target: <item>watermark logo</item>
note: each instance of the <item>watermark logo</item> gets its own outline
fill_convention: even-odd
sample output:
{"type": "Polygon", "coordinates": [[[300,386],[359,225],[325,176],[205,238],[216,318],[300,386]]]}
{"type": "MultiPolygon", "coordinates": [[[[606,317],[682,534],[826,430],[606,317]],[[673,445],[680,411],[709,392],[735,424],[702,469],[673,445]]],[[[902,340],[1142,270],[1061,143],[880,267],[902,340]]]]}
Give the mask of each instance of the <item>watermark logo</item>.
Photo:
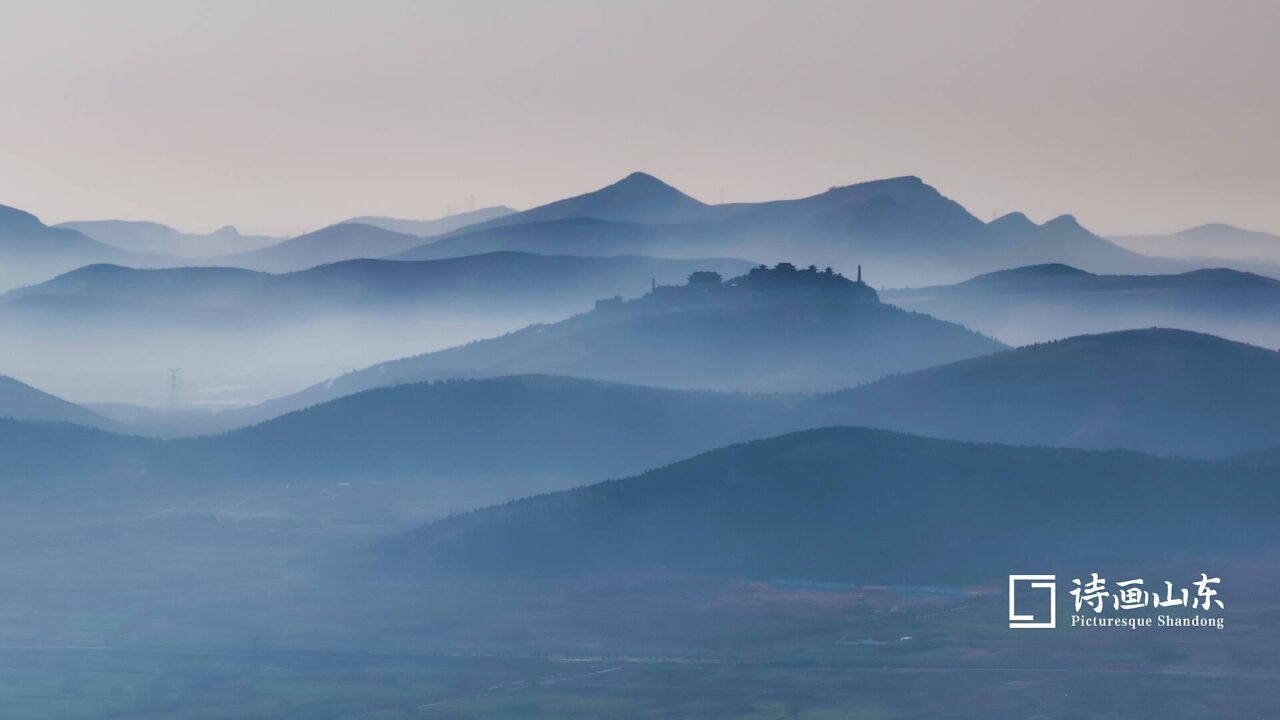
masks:
{"type": "MultiPolygon", "coordinates": [[[[1221,612],[1226,606],[1219,593],[1221,579],[1201,572],[1199,579],[1180,587],[1167,580],[1149,586],[1144,579],[1134,578],[1110,582],[1095,572],[1085,579],[1072,578],[1070,592],[1074,608],[1070,616],[1070,627],[1112,627],[1136,629],[1156,627],[1203,627],[1222,629],[1225,623],[1221,612]]],[[[1009,627],[1016,629],[1049,629],[1057,627],[1056,575],[1009,575],[1009,627]]]]}
{"type": "Polygon", "coordinates": [[[1047,629],[1056,627],[1056,575],[1009,575],[1009,627],[1016,629],[1047,629]],[[1018,596],[1020,587],[1028,591],[1023,593],[1022,612],[1019,612],[1018,596]],[[1031,603],[1030,595],[1039,597],[1039,603],[1031,603]],[[1037,610],[1029,613],[1025,611],[1031,606],[1037,610]],[[1031,590],[1047,591],[1031,593],[1031,590]]]}

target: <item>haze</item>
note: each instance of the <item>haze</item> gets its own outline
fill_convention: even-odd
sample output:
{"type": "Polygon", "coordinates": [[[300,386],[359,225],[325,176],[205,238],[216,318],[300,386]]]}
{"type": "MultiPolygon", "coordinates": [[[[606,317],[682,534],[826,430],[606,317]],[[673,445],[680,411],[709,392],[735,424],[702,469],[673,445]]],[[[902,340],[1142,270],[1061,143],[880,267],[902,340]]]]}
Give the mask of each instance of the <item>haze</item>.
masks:
{"type": "Polygon", "coordinates": [[[552,2],[5,3],[0,28],[0,73],[7,111],[0,115],[0,199],[52,222],[94,218],[149,219],[200,232],[232,222],[245,231],[290,234],[365,213],[417,218],[492,204],[527,207],[605,184],[636,168],[647,169],[707,202],[793,197],[864,179],[921,174],[982,217],[1019,208],[1040,221],[1066,211],[1103,233],[1165,232],[1213,220],[1280,232],[1277,124],[1280,119],[1271,48],[1280,8],[1272,2],[1167,3],[827,3],[709,2],[586,3],[552,2]]]}

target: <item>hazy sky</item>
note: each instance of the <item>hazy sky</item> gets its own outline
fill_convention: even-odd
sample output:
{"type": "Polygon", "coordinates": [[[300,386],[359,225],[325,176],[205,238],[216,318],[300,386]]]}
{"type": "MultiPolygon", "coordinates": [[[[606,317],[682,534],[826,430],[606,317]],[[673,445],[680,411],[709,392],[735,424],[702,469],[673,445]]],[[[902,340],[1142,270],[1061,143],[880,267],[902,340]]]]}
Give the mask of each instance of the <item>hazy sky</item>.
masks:
{"type": "Polygon", "coordinates": [[[31,210],[48,222],[105,217],[158,220],[193,231],[231,223],[250,231],[298,232],[361,213],[428,218],[471,202],[526,207],[607,184],[634,169],[646,169],[705,201],[746,201],[813,194],[833,185],[902,174],[917,174],[982,217],[1019,208],[1038,221],[1069,211],[1100,232],[1161,231],[1217,220],[1280,233],[1280,79],[1277,75],[1280,1],[1201,2],[861,2],[659,1],[427,2],[16,2],[0,0],[0,202],[31,210]]]}

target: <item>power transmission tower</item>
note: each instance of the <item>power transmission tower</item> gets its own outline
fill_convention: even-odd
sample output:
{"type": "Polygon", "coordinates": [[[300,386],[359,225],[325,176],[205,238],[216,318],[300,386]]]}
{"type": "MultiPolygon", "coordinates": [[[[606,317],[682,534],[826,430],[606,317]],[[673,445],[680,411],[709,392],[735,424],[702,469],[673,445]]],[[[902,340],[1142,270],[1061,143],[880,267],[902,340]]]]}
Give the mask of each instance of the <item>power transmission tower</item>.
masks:
{"type": "Polygon", "coordinates": [[[169,404],[176,407],[179,403],[179,376],[180,368],[170,368],[170,385],[169,404]]]}

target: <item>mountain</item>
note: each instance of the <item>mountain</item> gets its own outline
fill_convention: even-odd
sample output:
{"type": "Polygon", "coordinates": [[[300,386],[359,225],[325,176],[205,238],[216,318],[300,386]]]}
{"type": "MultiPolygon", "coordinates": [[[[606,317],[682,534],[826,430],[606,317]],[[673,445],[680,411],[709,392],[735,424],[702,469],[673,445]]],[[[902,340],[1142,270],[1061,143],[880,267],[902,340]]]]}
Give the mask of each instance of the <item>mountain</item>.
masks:
{"type": "MultiPolygon", "coordinates": [[[[144,312],[153,316],[157,313],[174,314],[180,318],[197,309],[217,315],[242,305],[251,310],[255,294],[272,275],[236,268],[210,268],[196,267],[153,269],[140,269],[108,264],[93,264],[76,269],[35,285],[14,289],[0,295],[0,315],[38,311],[61,313],[68,317],[85,319],[104,314],[144,312]]],[[[139,319],[127,315],[124,319],[139,319]]]]}
{"type": "Polygon", "coordinates": [[[85,264],[97,262],[143,262],[152,258],[126,252],[107,246],[71,229],[46,226],[34,215],[15,208],[0,205],[0,289],[40,280],[85,264]]]}
{"type": "Polygon", "coordinates": [[[1236,463],[1276,469],[1280,467],[1280,446],[1275,446],[1261,450],[1245,453],[1232,457],[1231,462],[1236,463]]]}
{"type": "Polygon", "coordinates": [[[1171,456],[1219,458],[1272,446],[1280,439],[1280,353],[1211,336],[1179,330],[1147,329],[1083,336],[997,353],[901,375],[815,399],[803,412],[811,424],[863,425],[965,441],[1103,449],[1121,448],[1171,456]]]}
{"type": "Polygon", "coordinates": [[[448,233],[470,225],[510,215],[517,211],[505,206],[495,206],[450,215],[428,220],[414,220],[377,216],[361,216],[342,221],[340,224],[359,224],[370,225],[395,232],[426,237],[448,233]]]}
{"type": "Polygon", "coordinates": [[[39,390],[7,376],[0,375],[0,417],[16,420],[30,420],[62,422],[108,429],[119,429],[119,425],[105,417],[80,406],[39,390]]]}
{"type": "Polygon", "coordinates": [[[1113,242],[1138,252],[1157,255],[1192,258],[1212,257],[1241,259],[1256,258],[1280,263],[1280,235],[1245,229],[1223,223],[1211,223],[1164,235],[1137,235],[1115,236],[1110,238],[1113,242]]]}
{"type": "Polygon", "coordinates": [[[441,493],[500,492],[503,499],[635,472],[731,442],[766,436],[792,427],[784,416],[794,397],[666,390],[568,378],[522,376],[411,384],[365,391],[225,434],[165,441],[108,434],[76,435],[96,449],[91,459],[69,458],[47,449],[61,446],[70,431],[60,423],[18,423],[11,434],[30,439],[28,443],[0,443],[0,479],[14,479],[7,467],[51,477],[69,477],[80,471],[96,476],[112,473],[118,458],[132,475],[164,482],[255,482],[280,479],[305,482],[410,480],[433,485],[441,493]]]}
{"type": "MultiPolygon", "coordinates": [[[[6,488],[13,483],[32,483],[47,494],[51,480],[94,484],[106,480],[135,479],[145,475],[147,453],[160,446],[158,441],[110,432],[86,425],[63,422],[20,420],[0,416],[0,481],[6,488]]],[[[99,485],[95,494],[102,493],[99,485]]]]}
{"type": "Polygon", "coordinates": [[[250,410],[266,417],[374,387],[439,378],[541,373],[668,387],[723,390],[784,391],[829,390],[875,379],[884,375],[993,352],[1004,347],[993,340],[948,323],[880,303],[871,287],[829,271],[801,270],[784,263],[773,269],[759,268],[726,282],[713,273],[700,273],[681,286],[659,286],[644,297],[628,302],[618,298],[600,301],[592,311],[552,324],[539,324],[502,336],[436,352],[388,362],[345,375],[250,410]]]}
{"type": "Polygon", "coordinates": [[[61,223],[55,227],[74,230],[105,244],[125,251],[196,258],[254,251],[281,242],[282,238],[252,235],[241,235],[234,226],[225,226],[209,234],[184,233],[162,224],[142,221],[99,220],[95,221],[76,221],[61,223]]]}
{"type": "Polygon", "coordinates": [[[358,258],[379,258],[413,248],[423,243],[423,238],[360,223],[343,223],[329,226],[252,252],[218,256],[208,259],[210,263],[270,272],[286,272],[358,258]]]}
{"type": "Polygon", "coordinates": [[[1280,347],[1280,326],[1274,320],[1280,313],[1280,280],[1225,268],[1205,269],[1170,275],[1097,275],[1063,264],[1046,264],[992,272],[952,285],[885,291],[882,296],[890,303],[963,324],[1013,344],[1045,341],[1063,337],[1132,328],[1158,326],[1196,330],[1269,347],[1280,347]]]}
{"type": "Polygon", "coordinates": [[[573,218],[585,218],[664,225],[694,221],[708,217],[711,211],[708,206],[651,175],[641,172],[634,172],[619,181],[600,189],[470,226],[469,231],[501,226],[573,218]]]}
{"type": "Polygon", "coordinates": [[[733,239],[733,245],[743,247],[736,255],[769,260],[773,253],[801,253],[841,268],[856,263],[869,267],[883,283],[916,285],[934,278],[953,277],[967,269],[978,271],[1032,262],[1065,262],[1096,269],[1143,269],[1163,267],[1166,263],[1127,251],[1084,229],[1072,216],[1064,215],[1038,226],[1020,215],[1006,216],[987,225],[918,177],[907,176],[832,188],[827,192],[801,199],[721,207],[714,227],[706,230],[710,235],[733,239]]]}
{"type": "Polygon", "coordinates": [[[1086,230],[1069,214],[1037,226],[1018,212],[986,224],[916,176],[897,177],[832,188],[816,195],[797,199],[706,206],[647,175],[634,174],[608,188],[466,228],[403,255],[408,258],[435,258],[483,250],[510,249],[598,254],[643,253],[669,257],[728,256],[775,262],[800,256],[845,270],[864,264],[882,284],[915,284],[948,281],[1014,264],[1065,262],[1100,271],[1150,272],[1186,268],[1173,261],[1149,258],[1122,248],[1086,230]]]}
{"type": "Polygon", "coordinates": [[[751,265],[731,259],[667,260],[642,257],[585,257],[499,252],[434,261],[396,262],[385,260],[349,260],[277,275],[227,267],[197,267],[143,270],[103,264],[83,267],[34,286],[16,289],[0,296],[0,317],[8,313],[53,312],[77,320],[103,315],[151,321],[164,317],[183,323],[199,318],[237,323],[274,319],[301,320],[317,314],[379,310],[389,306],[430,304],[442,312],[450,309],[470,313],[534,306],[552,306],[557,316],[587,307],[597,298],[622,292],[639,293],[654,280],[681,281],[698,269],[741,273],[751,265]]]}
{"type": "Polygon", "coordinates": [[[324,478],[432,477],[443,479],[510,477],[516,481],[562,486],[601,477],[630,473],[729,442],[767,435],[784,421],[778,417],[790,398],[669,390],[548,376],[518,376],[501,378],[420,383],[375,389],[335,400],[223,435],[170,442],[169,446],[178,458],[196,455],[205,471],[231,475],[324,478]]]}
{"type": "MultiPolygon", "coordinates": [[[[1141,331],[1079,338],[1005,352],[897,376],[849,390],[815,396],[674,390],[540,375],[400,384],[352,393],[225,434],[162,442],[128,438],[115,451],[104,438],[95,441],[107,458],[127,458],[129,472],[161,480],[215,480],[360,481],[432,479],[443,490],[505,492],[505,497],[635,472],[725,444],[786,432],[835,425],[867,426],[957,440],[1094,449],[1137,449],[1170,456],[1221,458],[1275,446],[1280,434],[1280,354],[1211,337],[1176,331],[1141,331]]],[[[61,477],[70,473],[61,456],[33,457],[19,444],[0,461],[61,477]]]]}
{"type": "MultiPolygon", "coordinates": [[[[853,388],[819,395],[754,395],[751,401],[773,419],[768,429],[779,432],[832,425],[857,425],[958,440],[1093,449],[1125,449],[1172,456],[1219,458],[1276,446],[1280,436],[1280,353],[1186,331],[1151,329],[1081,337],[992,354],[889,377],[853,388]]],[[[416,378],[399,361],[345,376],[293,395],[251,407],[219,413],[207,430],[239,427],[309,407],[313,413],[332,400],[388,385],[389,398],[416,378]]],[[[503,378],[459,384],[456,393],[470,392],[471,413],[499,416],[510,402],[484,390],[503,378]]],[[[578,393],[603,391],[608,385],[562,378],[553,381],[578,393]]],[[[721,420],[730,439],[746,439],[735,430],[739,418],[726,416],[721,420]]],[[[554,427],[562,414],[551,404],[540,413],[554,427]]],[[[683,395],[669,391],[670,415],[679,414],[683,395]]],[[[377,426],[383,421],[346,411],[355,423],[377,426]]],[[[579,346],[562,343],[565,357],[580,357],[579,346]]],[[[325,432],[318,422],[308,434],[322,438],[325,432]]],[[[463,444],[485,443],[484,439],[472,438],[463,444]]]]}
{"type": "Polygon", "coordinates": [[[38,385],[53,386],[91,403],[159,405],[164,412],[128,413],[142,420],[136,431],[163,435],[223,430],[281,414],[251,414],[245,422],[234,409],[297,392],[323,379],[386,360],[441,349],[584,312],[600,297],[639,297],[655,283],[678,283],[700,269],[738,275],[751,265],[732,259],[672,260],[638,257],[576,257],[502,252],[435,261],[350,260],[277,275],[234,268],[205,267],[144,270],[108,265],[87,266],[37,285],[0,294],[0,336],[24,339],[4,355],[4,370],[38,385]],[[171,390],[172,369],[180,369],[178,393],[171,390]]]}
{"type": "Polygon", "coordinates": [[[400,253],[387,256],[391,260],[425,260],[455,257],[487,252],[508,251],[599,256],[670,253],[671,248],[663,241],[665,232],[662,227],[637,223],[586,218],[567,218],[462,231],[400,253]]]}
{"type": "Polygon", "coordinates": [[[1139,561],[1145,567],[1187,554],[1242,553],[1273,549],[1280,538],[1273,516],[1280,490],[1265,471],[1155,458],[1130,453],[977,445],[856,428],[824,428],[727,447],[633,477],[521,500],[445,519],[381,543],[369,557],[385,572],[440,580],[442,573],[505,579],[632,575],[660,571],[673,574],[864,583],[959,584],[1004,581],[1011,568],[1035,568],[1043,573],[1095,567],[1100,557],[1112,568],[1139,561]]]}

